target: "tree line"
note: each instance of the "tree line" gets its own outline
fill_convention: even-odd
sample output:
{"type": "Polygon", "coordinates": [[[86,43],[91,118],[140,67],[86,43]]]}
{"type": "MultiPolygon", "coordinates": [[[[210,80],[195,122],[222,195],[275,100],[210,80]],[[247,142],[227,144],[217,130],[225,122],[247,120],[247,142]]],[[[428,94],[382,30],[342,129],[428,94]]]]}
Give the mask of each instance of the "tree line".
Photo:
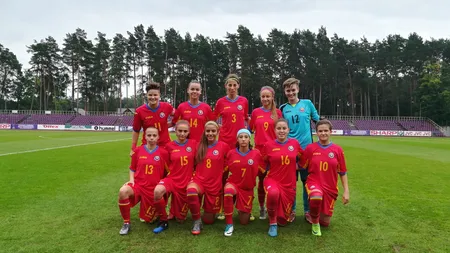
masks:
{"type": "Polygon", "coordinates": [[[70,110],[76,107],[91,111],[114,111],[118,108],[135,108],[144,102],[143,89],[146,82],[150,80],[162,83],[162,99],[177,105],[187,99],[186,91],[187,85],[191,80],[198,80],[203,86],[203,100],[213,106],[215,101],[225,94],[224,79],[228,73],[237,73],[241,79],[240,94],[248,98],[251,109],[260,105],[259,90],[264,84],[274,87],[277,92],[276,98],[279,104],[285,102],[281,85],[286,78],[295,77],[300,80],[300,97],[312,99],[321,115],[390,116],[426,116],[442,124],[450,123],[450,40],[441,38],[426,40],[414,32],[406,38],[395,34],[371,43],[364,36],[359,40],[348,40],[335,34],[329,36],[323,26],[316,32],[308,30],[296,30],[290,33],[275,28],[264,38],[260,35],[254,35],[246,26],[239,26],[235,33],[226,33],[223,39],[214,39],[198,34],[193,37],[188,33],[182,35],[173,28],[166,30],[162,36],[157,35],[152,26],[139,25],[125,34],[116,33],[111,39],[100,31],[92,41],[83,29],[78,28],[75,32],[66,34],[62,46],[51,36],[27,45],[30,68],[24,69],[12,52],[0,45],[0,109],[70,110]],[[129,86],[132,94],[126,94],[129,86]]]}

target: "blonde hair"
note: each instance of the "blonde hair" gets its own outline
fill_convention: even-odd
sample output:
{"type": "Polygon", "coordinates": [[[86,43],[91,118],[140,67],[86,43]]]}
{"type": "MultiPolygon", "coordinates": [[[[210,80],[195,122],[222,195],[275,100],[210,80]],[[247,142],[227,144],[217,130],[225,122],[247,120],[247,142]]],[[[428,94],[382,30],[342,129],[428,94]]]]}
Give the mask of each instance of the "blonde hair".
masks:
{"type": "Polygon", "coordinates": [[[299,82],[300,84],[299,80],[293,77],[292,78],[288,78],[288,79],[284,81],[283,85],[283,89],[285,89],[291,87],[293,85],[295,85],[299,86],[299,82]]]}
{"type": "MultiPolygon", "coordinates": [[[[207,139],[205,131],[204,131],[201,138],[200,143],[199,143],[195,159],[195,163],[196,165],[202,162],[206,155],[208,146],[208,139],[207,139]]],[[[206,126],[211,125],[215,126],[218,131],[219,129],[219,125],[214,121],[207,121],[205,125],[205,129],[206,131],[206,126]]]]}
{"type": "Polygon", "coordinates": [[[183,124],[188,126],[188,129],[190,129],[190,125],[188,121],[186,120],[178,120],[175,125],[175,129],[177,129],[179,125],[183,125],[183,124]]]}
{"type": "Polygon", "coordinates": [[[267,90],[271,92],[273,97],[272,104],[270,110],[271,108],[272,119],[276,122],[278,119],[276,104],[275,97],[275,92],[273,88],[269,86],[263,86],[260,91],[260,95],[265,90],[267,90]]]}

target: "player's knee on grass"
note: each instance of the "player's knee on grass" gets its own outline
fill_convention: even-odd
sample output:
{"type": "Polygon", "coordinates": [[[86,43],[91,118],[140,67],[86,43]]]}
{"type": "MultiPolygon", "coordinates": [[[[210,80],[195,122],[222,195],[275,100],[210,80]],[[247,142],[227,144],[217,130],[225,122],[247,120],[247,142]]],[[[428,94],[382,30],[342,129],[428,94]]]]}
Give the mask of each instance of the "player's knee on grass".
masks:
{"type": "Polygon", "coordinates": [[[278,226],[283,227],[287,225],[288,223],[287,219],[282,217],[277,217],[277,222],[278,226]]]}
{"type": "Polygon", "coordinates": [[[202,217],[202,220],[204,224],[213,224],[215,219],[215,214],[213,213],[207,213],[205,212],[202,217]]]}
{"type": "Polygon", "coordinates": [[[239,220],[241,225],[247,225],[249,223],[250,219],[250,213],[244,212],[239,212],[239,220]]]}
{"type": "Polygon", "coordinates": [[[163,198],[163,197],[166,192],[166,188],[162,185],[158,185],[155,187],[154,194],[154,200],[157,201],[158,201],[163,198]]]}
{"type": "Polygon", "coordinates": [[[325,215],[326,214],[321,214],[320,219],[320,221],[319,222],[322,227],[328,227],[330,224],[331,220],[331,216],[325,215]]]}
{"type": "Polygon", "coordinates": [[[126,185],[122,186],[119,190],[119,199],[121,199],[121,200],[129,198],[129,197],[134,195],[133,189],[128,185],[126,185]]]}

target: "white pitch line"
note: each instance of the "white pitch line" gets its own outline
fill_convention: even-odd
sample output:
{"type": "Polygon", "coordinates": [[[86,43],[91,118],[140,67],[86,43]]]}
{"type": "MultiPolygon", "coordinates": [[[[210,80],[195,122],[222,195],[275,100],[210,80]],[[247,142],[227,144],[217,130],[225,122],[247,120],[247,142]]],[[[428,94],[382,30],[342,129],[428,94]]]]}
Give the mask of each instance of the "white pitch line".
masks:
{"type": "Polygon", "coordinates": [[[129,138],[125,138],[121,139],[111,140],[95,142],[79,144],[70,145],[55,147],[39,149],[29,150],[25,151],[15,152],[0,154],[0,156],[16,155],[17,154],[29,153],[43,151],[58,149],[68,148],[73,147],[90,145],[97,144],[113,142],[121,141],[125,140],[129,140],[129,138]]]}

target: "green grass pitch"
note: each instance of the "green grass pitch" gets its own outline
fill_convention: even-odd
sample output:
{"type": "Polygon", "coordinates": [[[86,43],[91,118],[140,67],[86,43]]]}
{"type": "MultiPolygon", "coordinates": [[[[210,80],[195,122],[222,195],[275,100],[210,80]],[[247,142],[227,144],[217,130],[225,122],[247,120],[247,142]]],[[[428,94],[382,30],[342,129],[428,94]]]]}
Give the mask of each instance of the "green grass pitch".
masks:
{"type": "Polygon", "coordinates": [[[450,252],[450,139],[424,138],[336,137],[332,140],[344,148],[349,172],[350,204],[344,207],[339,196],[331,226],[322,230],[322,238],[311,236],[310,225],[303,221],[301,191],[298,191],[297,219],[286,227],[280,228],[278,237],[272,239],[267,235],[268,221],[258,219],[258,202],[254,201],[254,214],[257,219],[245,227],[235,223],[235,232],[231,238],[223,237],[224,221],[217,220],[214,225],[205,226],[200,236],[191,236],[190,231],[191,223],[190,216],[185,224],[170,223],[170,229],[156,236],[150,231],[156,226],[140,223],[137,217],[137,208],[132,209],[132,232],[127,236],[120,236],[119,232],[122,222],[117,203],[118,188],[128,179],[129,152],[131,133],[120,133],[29,131],[6,131],[0,131],[0,179],[2,192],[0,196],[0,252],[218,252],[411,252],[450,252]]]}

